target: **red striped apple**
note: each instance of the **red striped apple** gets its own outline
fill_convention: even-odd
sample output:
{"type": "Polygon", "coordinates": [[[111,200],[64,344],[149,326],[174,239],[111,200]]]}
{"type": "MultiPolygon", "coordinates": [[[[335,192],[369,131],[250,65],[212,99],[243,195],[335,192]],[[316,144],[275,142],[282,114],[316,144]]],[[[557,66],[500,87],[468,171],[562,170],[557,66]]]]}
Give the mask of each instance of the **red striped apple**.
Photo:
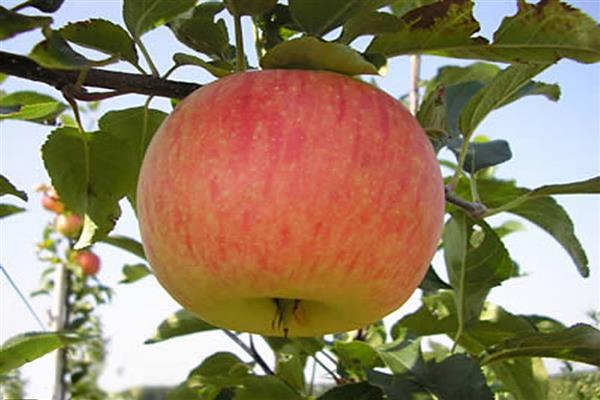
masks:
{"type": "Polygon", "coordinates": [[[179,303],[205,320],[221,327],[269,335],[312,336],[355,329],[382,318],[403,304],[421,282],[438,243],[443,223],[444,203],[443,183],[434,152],[417,120],[393,98],[371,85],[335,73],[293,70],[273,70],[235,74],[201,88],[186,98],[159,128],[146,153],[138,181],[137,208],[144,249],[159,281],[179,303]]]}

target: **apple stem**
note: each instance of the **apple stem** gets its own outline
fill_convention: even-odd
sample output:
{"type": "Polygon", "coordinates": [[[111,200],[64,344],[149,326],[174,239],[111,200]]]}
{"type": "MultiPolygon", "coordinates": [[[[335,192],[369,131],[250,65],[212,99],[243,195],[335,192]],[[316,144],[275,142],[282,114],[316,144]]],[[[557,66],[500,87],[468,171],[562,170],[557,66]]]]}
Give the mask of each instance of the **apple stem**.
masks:
{"type": "Polygon", "coordinates": [[[235,38],[236,46],[236,69],[238,72],[242,72],[246,70],[245,54],[244,49],[243,38],[243,34],[241,20],[241,16],[237,11],[234,15],[235,38]]]}

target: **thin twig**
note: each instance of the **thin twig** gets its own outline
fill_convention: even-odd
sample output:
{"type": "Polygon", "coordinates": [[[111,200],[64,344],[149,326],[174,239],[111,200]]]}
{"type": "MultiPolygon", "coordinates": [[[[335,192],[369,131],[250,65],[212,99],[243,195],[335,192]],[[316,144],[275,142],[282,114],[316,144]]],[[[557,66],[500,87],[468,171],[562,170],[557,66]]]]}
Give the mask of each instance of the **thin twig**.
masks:
{"type": "Polygon", "coordinates": [[[6,269],[0,264],[0,269],[3,273],[7,279],[9,283],[15,291],[21,300],[25,305],[30,313],[36,321],[40,327],[43,332],[47,330],[45,326],[27,299],[23,294],[19,288],[8,273],[6,269]]]}
{"type": "Polygon", "coordinates": [[[257,352],[253,347],[255,346],[250,347],[245,343],[233,332],[226,329],[222,329],[223,332],[241,348],[256,361],[258,365],[262,368],[264,372],[270,375],[274,375],[274,372],[272,370],[257,352]]]}
{"type": "Polygon", "coordinates": [[[182,99],[202,86],[194,83],[167,80],[156,77],[145,75],[96,69],[90,69],[83,80],[82,86],[112,89],[114,92],[98,93],[90,93],[83,87],[77,88],[76,84],[81,72],[77,70],[63,70],[51,69],[43,67],[27,57],[11,53],[0,51],[0,73],[22,78],[33,81],[42,82],[54,87],[61,91],[67,90],[74,99],[85,101],[95,101],[120,95],[131,94],[151,95],[161,97],[182,99]]]}

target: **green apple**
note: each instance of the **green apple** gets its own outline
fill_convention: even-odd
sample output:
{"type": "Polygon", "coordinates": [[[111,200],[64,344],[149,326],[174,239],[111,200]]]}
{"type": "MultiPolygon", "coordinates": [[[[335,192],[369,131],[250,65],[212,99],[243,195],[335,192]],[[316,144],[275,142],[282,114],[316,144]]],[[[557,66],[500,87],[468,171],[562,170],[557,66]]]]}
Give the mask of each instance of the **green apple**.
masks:
{"type": "Polygon", "coordinates": [[[443,226],[444,192],[439,166],[430,142],[414,117],[394,98],[370,85],[343,75],[320,71],[274,70],[234,74],[199,89],[185,99],[160,127],[146,153],[138,181],[137,208],[144,249],[159,281],[180,304],[210,323],[230,329],[270,335],[311,336],[351,330],[379,320],[402,305],[419,285],[435,252],[443,226]]]}

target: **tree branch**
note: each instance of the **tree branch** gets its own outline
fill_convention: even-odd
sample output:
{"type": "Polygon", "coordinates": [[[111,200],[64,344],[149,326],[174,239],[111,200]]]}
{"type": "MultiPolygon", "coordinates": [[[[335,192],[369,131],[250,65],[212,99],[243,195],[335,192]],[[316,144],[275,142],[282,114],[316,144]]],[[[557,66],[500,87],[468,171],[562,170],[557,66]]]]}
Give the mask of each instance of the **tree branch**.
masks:
{"type": "Polygon", "coordinates": [[[483,204],[479,202],[471,202],[464,199],[455,195],[447,186],[445,189],[445,197],[446,201],[459,207],[466,211],[469,215],[476,219],[480,219],[484,216],[487,211],[487,207],[483,204]]]}
{"type": "Polygon", "coordinates": [[[0,51],[0,72],[5,74],[22,78],[33,81],[42,82],[54,87],[62,92],[66,91],[75,99],[86,101],[94,101],[104,98],[127,94],[137,94],[182,99],[202,85],[187,82],[173,81],[145,75],[94,69],[88,71],[83,81],[82,86],[110,89],[114,91],[108,92],[89,93],[85,88],[79,87],[76,84],[81,72],[77,70],[60,70],[45,68],[28,58],[20,55],[0,51]]]}

